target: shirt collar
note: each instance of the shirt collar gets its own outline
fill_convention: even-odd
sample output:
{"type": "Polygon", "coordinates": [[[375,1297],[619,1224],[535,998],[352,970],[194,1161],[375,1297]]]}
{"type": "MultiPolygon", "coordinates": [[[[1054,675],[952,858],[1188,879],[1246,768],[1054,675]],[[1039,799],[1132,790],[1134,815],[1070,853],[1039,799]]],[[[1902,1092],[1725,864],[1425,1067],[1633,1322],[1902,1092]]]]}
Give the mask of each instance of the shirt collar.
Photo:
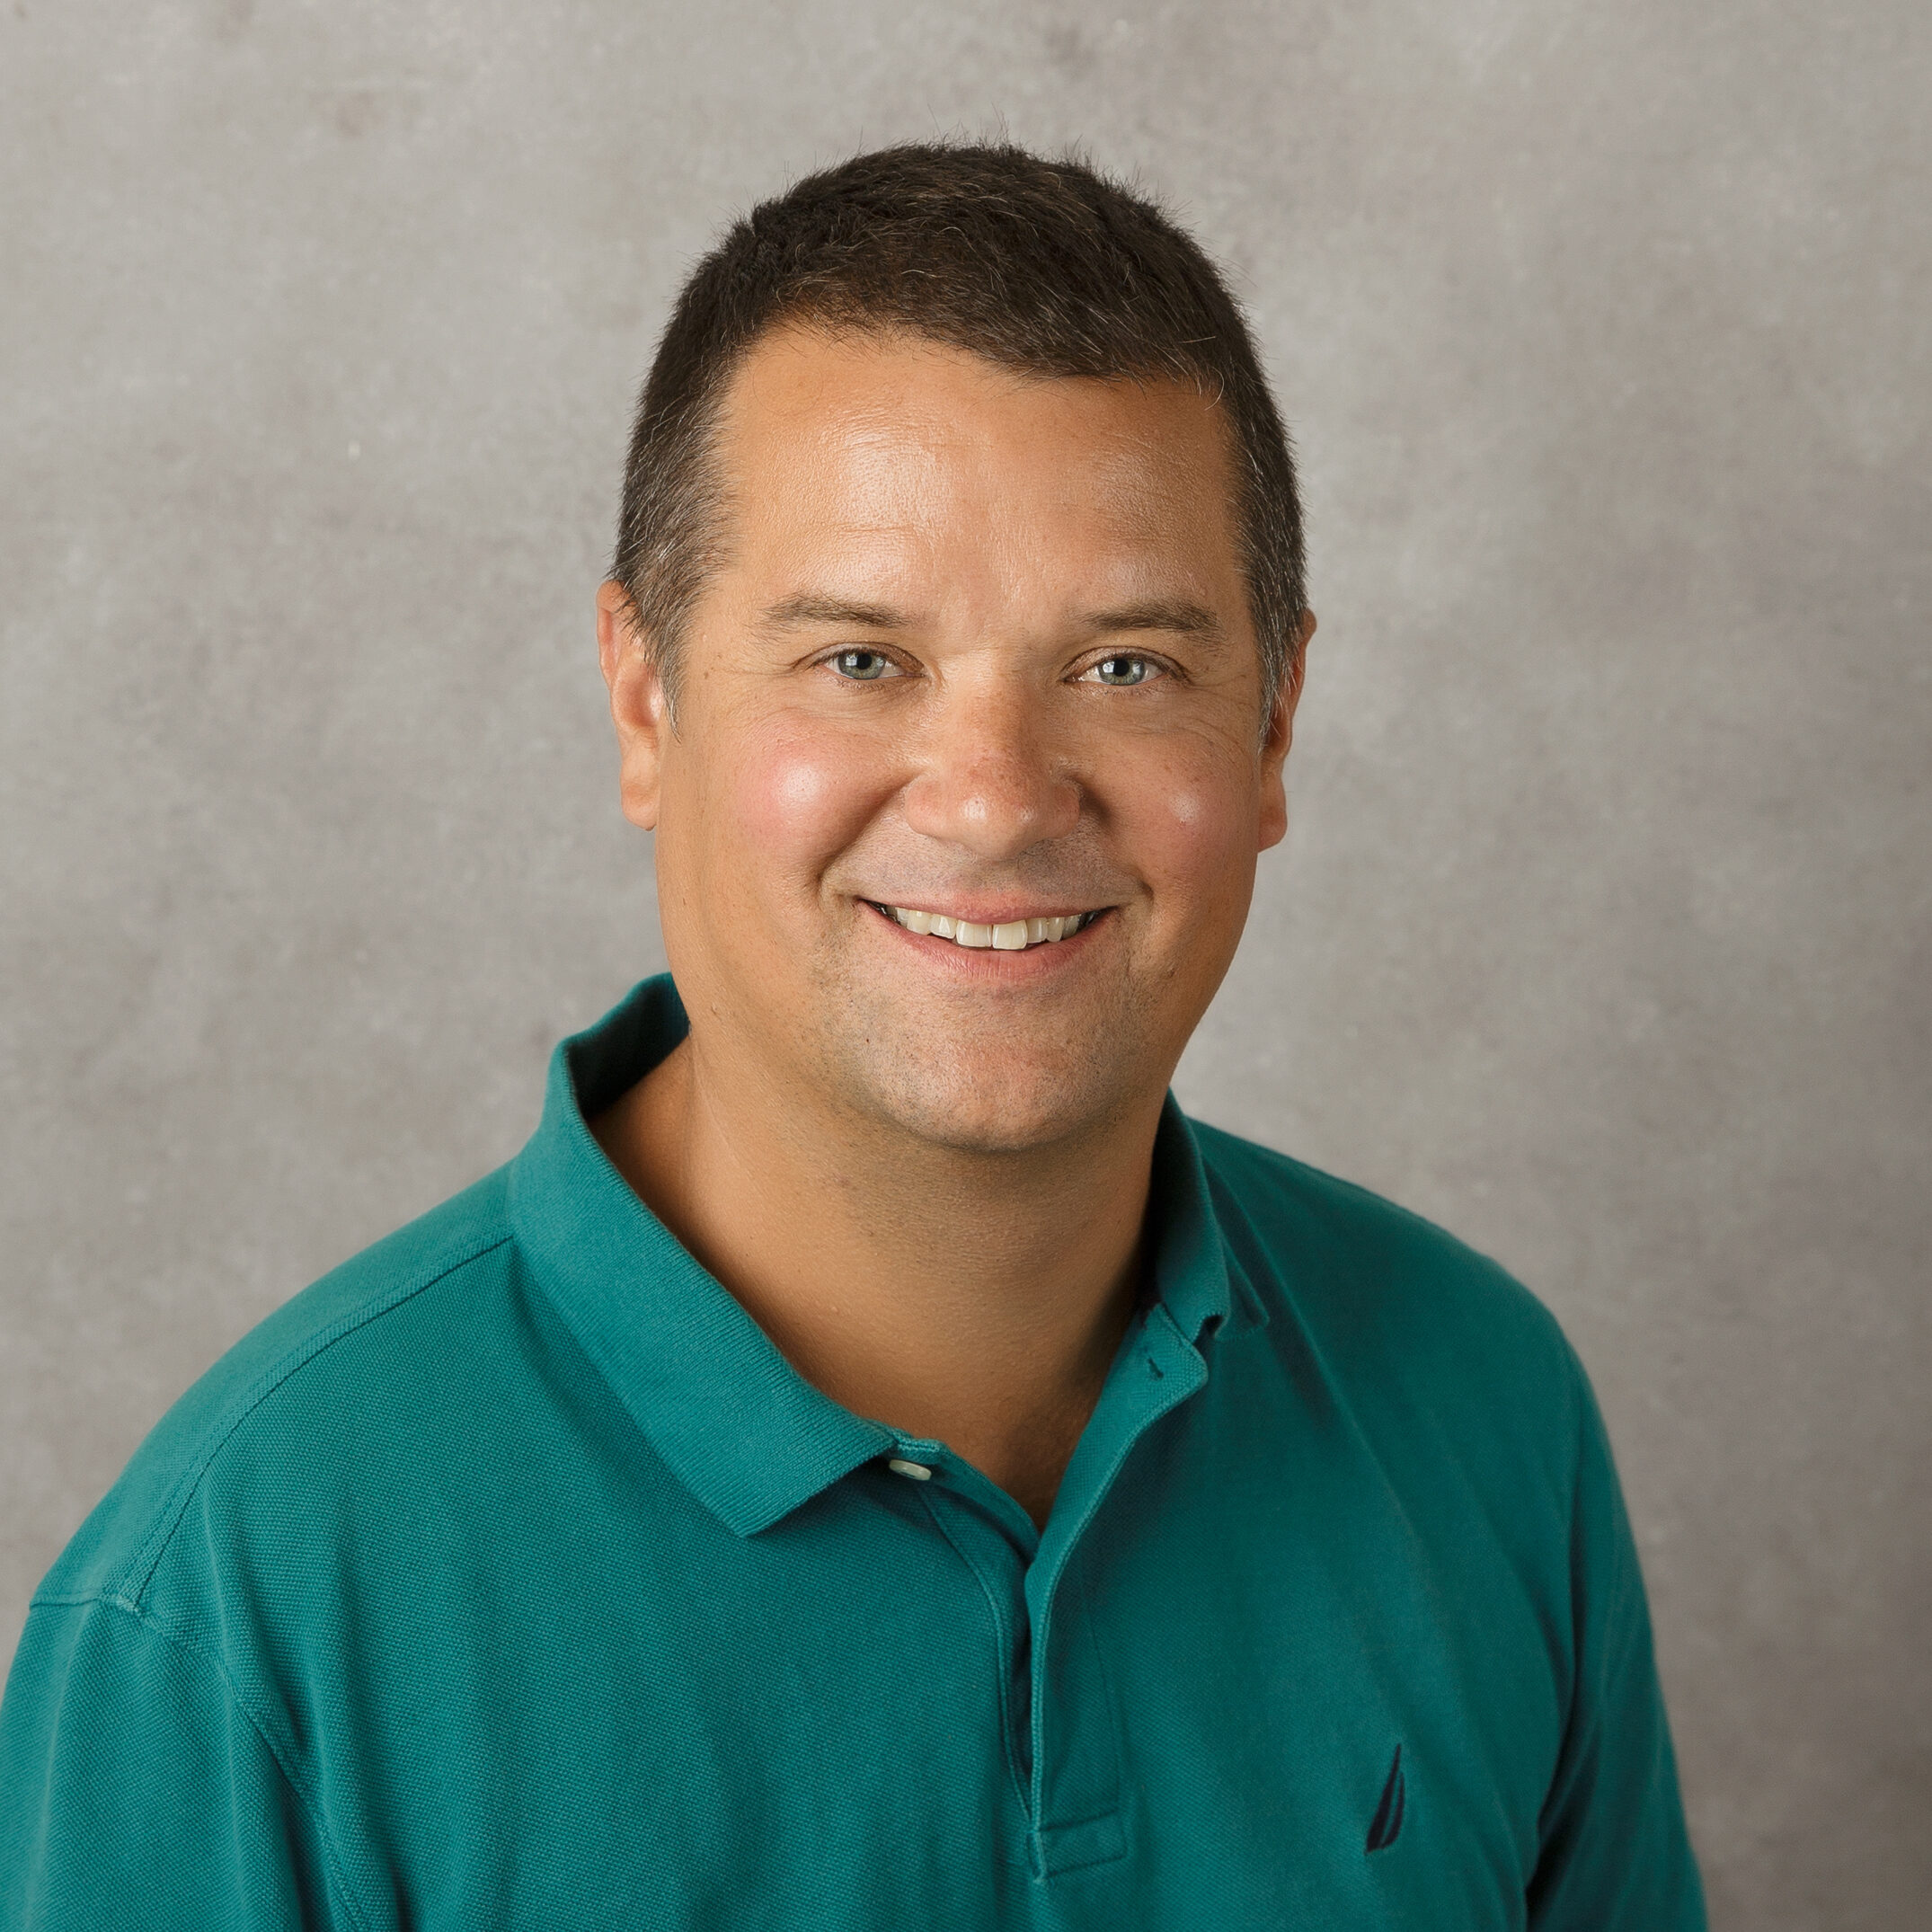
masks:
{"type": "MultiPolygon", "coordinates": [[[[551,1059],[542,1122],[510,1168],[510,1209],[516,1237],[540,1285],[658,1453],[693,1493],[740,1537],[764,1529],[864,1462],[893,1449],[894,1431],[836,1403],[802,1378],[735,1298],[698,1263],[637,1197],[600,1150],[585,1122],[667,1056],[688,1031],[684,1008],[668,974],[645,980],[597,1025],[562,1042],[551,1059]]],[[[1221,1230],[1197,1139],[1170,1094],[1157,1134],[1150,1198],[1151,1291],[1192,1345],[1220,1329],[1259,1325],[1266,1311],[1221,1230]]]]}

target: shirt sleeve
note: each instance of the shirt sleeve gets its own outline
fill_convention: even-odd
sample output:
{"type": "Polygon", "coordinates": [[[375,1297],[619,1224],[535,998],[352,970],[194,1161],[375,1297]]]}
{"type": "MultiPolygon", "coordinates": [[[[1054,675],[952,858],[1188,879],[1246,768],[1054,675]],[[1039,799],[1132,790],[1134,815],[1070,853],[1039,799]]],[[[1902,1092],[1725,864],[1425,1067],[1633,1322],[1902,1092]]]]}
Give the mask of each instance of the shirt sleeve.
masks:
{"type": "Polygon", "coordinates": [[[1571,1560],[1576,1669],[1564,1744],[1541,1819],[1539,1858],[1527,1897],[1531,1932],[1705,1932],[1703,1892],[1684,1819],[1668,1722],[1655,1666],[1650,1621],[1637,1556],[1600,1412],[1580,1366],[1581,1436],[1571,1560]]]}
{"type": "Polygon", "coordinates": [[[40,1602],[31,1611],[0,1709],[0,1932],[191,1932],[302,1928],[323,1932],[360,1925],[328,1883],[325,1849],[305,1806],[257,1726],[239,1706],[217,1661],[118,1601],[40,1602]]]}

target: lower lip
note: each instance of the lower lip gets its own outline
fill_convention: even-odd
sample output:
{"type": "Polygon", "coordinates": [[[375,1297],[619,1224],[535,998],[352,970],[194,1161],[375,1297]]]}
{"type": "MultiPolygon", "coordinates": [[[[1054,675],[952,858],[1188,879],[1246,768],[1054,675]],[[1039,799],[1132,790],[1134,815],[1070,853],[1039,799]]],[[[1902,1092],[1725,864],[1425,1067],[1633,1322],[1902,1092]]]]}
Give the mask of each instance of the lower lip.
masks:
{"type": "Polygon", "coordinates": [[[913,932],[870,902],[864,902],[866,909],[891,935],[936,967],[970,980],[1001,984],[1022,984],[1073,963],[1089,949],[1088,942],[1109,928],[1113,908],[1105,908],[1077,933],[1057,942],[1044,941],[1016,951],[962,946],[954,941],[913,932]]]}

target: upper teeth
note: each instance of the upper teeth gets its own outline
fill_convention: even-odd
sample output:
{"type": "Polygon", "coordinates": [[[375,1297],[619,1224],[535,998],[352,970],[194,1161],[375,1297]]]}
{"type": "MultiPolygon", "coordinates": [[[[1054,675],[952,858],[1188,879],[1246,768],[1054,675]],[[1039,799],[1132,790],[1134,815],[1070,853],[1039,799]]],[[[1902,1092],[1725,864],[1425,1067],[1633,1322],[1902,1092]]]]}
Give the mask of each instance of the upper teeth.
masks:
{"type": "Polygon", "coordinates": [[[882,908],[900,924],[914,933],[939,937],[966,947],[1015,951],[1071,936],[1098,914],[1089,913],[1017,920],[994,925],[982,924],[917,909],[887,906],[882,908]]]}

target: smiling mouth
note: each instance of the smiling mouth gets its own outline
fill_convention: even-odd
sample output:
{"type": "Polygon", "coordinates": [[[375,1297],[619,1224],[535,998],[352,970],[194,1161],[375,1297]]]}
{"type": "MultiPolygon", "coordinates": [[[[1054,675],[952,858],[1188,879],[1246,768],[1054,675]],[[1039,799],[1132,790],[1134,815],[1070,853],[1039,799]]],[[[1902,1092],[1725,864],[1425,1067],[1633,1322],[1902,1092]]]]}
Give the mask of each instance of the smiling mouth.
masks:
{"type": "Polygon", "coordinates": [[[991,925],[956,918],[944,914],[868,901],[877,911],[910,932],[945,940],[965,948],[1017,952],[1068,939],[1102,917],[1108,908],[1057,917],[1027,918],[991,925]]]}

